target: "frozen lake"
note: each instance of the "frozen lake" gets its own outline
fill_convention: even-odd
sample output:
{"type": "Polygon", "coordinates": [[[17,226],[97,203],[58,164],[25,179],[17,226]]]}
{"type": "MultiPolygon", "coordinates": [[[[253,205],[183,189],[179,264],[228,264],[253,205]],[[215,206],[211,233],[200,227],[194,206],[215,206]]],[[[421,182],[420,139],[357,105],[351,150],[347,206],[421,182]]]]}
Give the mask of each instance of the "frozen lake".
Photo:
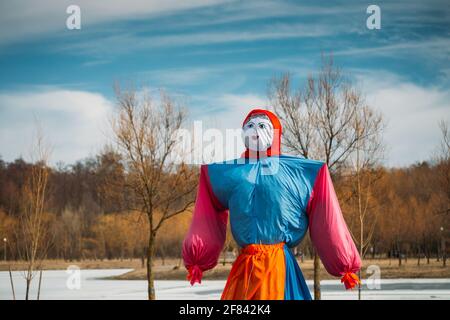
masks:
{"type": "MultiPolygon", "coordinates": [[[[81,270],[78,274],[76,271],[68,274],[66,270],[58,270],[44,271],[41,290],[41,299],[146,299],[146,281],[136,280],[103,280],[98,278],[118,275],[131,270],[125,269],[110,269],[106,270],[81,270]]],[[[373,300],[378,299],[443,299],[450,300],[450,279],[381,279],[381,289],[368,290],[367,288],[363,292],[363,299],[373,300]]],[[[204,280],[201,285],[196,284],[193,288],[187,281],[169,280],[155,282],[157,299],[219,299],[226,281],[204,280]]],[[[339,280],[325,280],[321,282],[323,299],[357,299],[357,291],[345,291],[339,280]]],[[[8,272],[0,272],[0,300],[12,299],[11,285],[8,272]]],[[[25,283],[22,272],[15,271],[13,277],[17,299],[24,299],[25,283]]],[[[32,299],[36,298],[38,275],[35,276],[30,295],[32,299]]],[[[312,290],[312,281],[307,281],[308,285],[312,290]]]]}

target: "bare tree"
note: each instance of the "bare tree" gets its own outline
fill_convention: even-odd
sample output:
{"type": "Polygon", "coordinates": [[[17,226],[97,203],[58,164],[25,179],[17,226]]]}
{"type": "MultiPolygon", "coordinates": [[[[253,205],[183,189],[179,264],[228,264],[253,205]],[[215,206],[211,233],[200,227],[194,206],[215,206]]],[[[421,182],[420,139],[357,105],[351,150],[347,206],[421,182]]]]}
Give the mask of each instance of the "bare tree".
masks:
{"type": "Polygon", "coordinates": [[[25,183],[22,189],[22,210],[20,214],[20,222],[16,231],[16,237],[20,243],[18,252],[21,259],[25,261],[27,266],[24,272],[24,277],[26,281],[26,290],[25,299],[28,300],[29,296],[31,283],[37,271],[42,268],[42,260],[45,258],[51,243],[51,240],[45,214],[45,208],[47,200],[47,193],[49,174],[50,170],[48,163],[50,153],[50,149],[45,142],[42,131],[38,126],[34,144],[32,148],[31,155],[32,165],[26,177],[25,183]]]}
{"type": "Polygon", "coordinates": [[[439,193],[442,195],[438,211],[438,215],[440,219],[440,225],[441,250],[443,267],[446,267],[447,252],[446,245],[446,239],[448,235],[449,226],[447,218],[450,212],[450,131],[448,121],[443,120],[438,123],[442,134],[438,159],[438,168],[440,175],[438,183],[439,183],[442,191],[439,193]]]}
{"type": "MultiPolygon", "coordinates": [[[[323,159],[333,175],[340,171],[346,164],[350,156],[354,153],[358,146],[358,141],[362,147],[363,142],[371,138],[372,129],[378,127],[371,121],[378,122],[378,116],[372,116],[364,118],[374,113],[371,109],[363,103],[362,95],[351,82],[348,78],[344,77],[340,69],[334,65],[333,57],[322,56],[322,66],[316,75],[309,75],[305,85],[293,91],[291,83],[291,77],[289,73],[273,79],[269,86],[269,98],[283,121],[284,129],[284,145],[289,150],[307,158],[323,159]],[[363,119],[371,124],[363,130],[357,128],[356,123],[362,123],[363,119]],[[358,115],[364,116],[358,121],[358,115]]],[[[314,299],[320,299],[320,261],[316,252],[314,258],[314,299]]]]}
{"type": "MultiPolygon", "coordinates": [[[[375,170],[383,154],[383,147],[381,139],[381,135],[383,128],[382,116],[367,106],[365,106],[355,111],[354,128],[357,136],[357,140],[353,155],[348,158],[352,168],[350,176],[354,186],[354,197],[357,203],[356,210],[359,223],[359,239],[352,235],[359,247],[361,259],[363,259],[369,247],[376,225],[377,211],[371,203],[374,184],[380,179],[382,171],[375,170]],[[366,232],[365,228],[368,223],[369,227],[366,232]]],[[[361,299],[361,284],[358,285],[358,298],[361,299]]],[[[361,271],[359,271],[359,276],[361,279],[361,271]]],[[[359,97],[354,98],[359,100],[359,97]]]]}
{"type": "Polygon", "coordinates": [[[290,73],[286,73],[278,78],[274,76],[269,85],[269,97],[278,115],[283,123],[283,144],[288,150],[307,158],[313,158],[318,156],[318,134],[316,126],[316,116],[312,99],[312,92],[306,88],[292,92],[292,81],[290,73]]]}
{"type": "MultiPolygon", "coordinates": [[[[314,80],[310,75],[307,88],[297,90],[296,92],[292,92],[291,85],[291,75],[287,73],[278,78],[273,78],[269,88],[269,97],[283,123],[284,129],[284,135],[283,144],[290,151],[292,151],[306,158],[315,158],[320,154],[319,143],[319,136],[317,128],[317,110],[315,110],[314,98],[314,90],[310,90],[314,85],[314,80]]],[[[320,299],[320,261],[316,252],[314,252],[314,299],[320,299]]]]}
{"type": "Polygon", "coordinates": [[[447,121],[442,120],[439,122],[439,126],[441,131],[442,136],[440,150],[442,159],[446,160],[450,159],[450,130],[449,125],[447,121]]]}
{"type": "Polygon", "coordinates": [[[133,89],[122,91],[117,84],[116,91],[118,106],[118,112],[112,123],[115,140],[123,157],[128,175],[126,184],[135,192],[137,210],[144,213],[147,217],[149,225],[149,229],[147,253],[147,264],[148,296],[150,300],[155,299],[154,278],[152,264],[155,253],[155,243],[157,232],[166,220],[189,209],[193,203],[196,182],[197,170],[177,161],[176,135],[186,118],[186,114],[183,109],[175,105],[174,101],[162,91],[160,95],[160,100],[158,104],[154,103],[147,92],[138,92],[133,89]]]}

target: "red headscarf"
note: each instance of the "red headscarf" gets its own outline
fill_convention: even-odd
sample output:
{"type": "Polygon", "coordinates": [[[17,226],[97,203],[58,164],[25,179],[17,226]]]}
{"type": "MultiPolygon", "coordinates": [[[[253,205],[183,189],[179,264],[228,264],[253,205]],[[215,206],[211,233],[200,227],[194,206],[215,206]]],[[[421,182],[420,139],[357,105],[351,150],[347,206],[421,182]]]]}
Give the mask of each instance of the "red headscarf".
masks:
{"type": "Polygon", "coordinates": [[[246,158],[252,157],[276,156],[280,155],[281,135],[282,131],[282,127],[280,122],[278,118],[275,114],[270,111],[263,109],[254,109],[248,114],[243,122],[243,127],[247,121],[253,116],[258,115],[264,115],[268,117],[272,124],[274,129],[274,134],[272,144],[266,151],[257,152],[249,150],[247,147],[246,151],[241,155],[246,158]]]}

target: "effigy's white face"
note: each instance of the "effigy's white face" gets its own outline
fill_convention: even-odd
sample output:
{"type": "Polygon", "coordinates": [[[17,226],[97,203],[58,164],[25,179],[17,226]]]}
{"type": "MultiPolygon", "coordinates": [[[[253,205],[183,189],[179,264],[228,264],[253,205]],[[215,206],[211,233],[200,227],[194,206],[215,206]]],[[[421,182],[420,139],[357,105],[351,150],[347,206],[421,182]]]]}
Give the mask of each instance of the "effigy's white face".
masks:
{"type": "Polygon", "coordinates": [[[273,140],[274,130],[273,126],[270,120],[267,116],[263,115],[256,115],[248,120],[243,127],[242,136],[245,146],[249,149],[253,151],[266,151],[271,145],[273,140]]]}

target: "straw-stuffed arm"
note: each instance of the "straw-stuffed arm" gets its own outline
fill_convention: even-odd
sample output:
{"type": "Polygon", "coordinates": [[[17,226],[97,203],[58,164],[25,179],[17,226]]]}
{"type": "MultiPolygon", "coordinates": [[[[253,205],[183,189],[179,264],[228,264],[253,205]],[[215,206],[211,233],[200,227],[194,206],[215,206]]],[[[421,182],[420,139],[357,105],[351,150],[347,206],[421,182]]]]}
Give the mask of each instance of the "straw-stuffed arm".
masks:
{"type": "Polygon", "coordinates": [[[346,288],[351,289],[361,282],[355,273],[360,269],[361,265],[360,256],[348,229],[342,214],[329,172],[328,168],[325,163],[318,172],[309,201],[307,209],[309,220],[310,237],[327,272],[335,276],[340,277],[346,288]]]}
{"type": "Polygon", "coordinates": [[[203,272],[215,267],[225,242],[228,214],[227,209],[222,206],[212,192],[208,174],[208,169],[207,165],[201,165],[200,177],[193,217],[190,228],[184,240],[182,252],[185,267],[188,271],[188,279],[192,285],[197,282],[201,283],[203,272]]]}

